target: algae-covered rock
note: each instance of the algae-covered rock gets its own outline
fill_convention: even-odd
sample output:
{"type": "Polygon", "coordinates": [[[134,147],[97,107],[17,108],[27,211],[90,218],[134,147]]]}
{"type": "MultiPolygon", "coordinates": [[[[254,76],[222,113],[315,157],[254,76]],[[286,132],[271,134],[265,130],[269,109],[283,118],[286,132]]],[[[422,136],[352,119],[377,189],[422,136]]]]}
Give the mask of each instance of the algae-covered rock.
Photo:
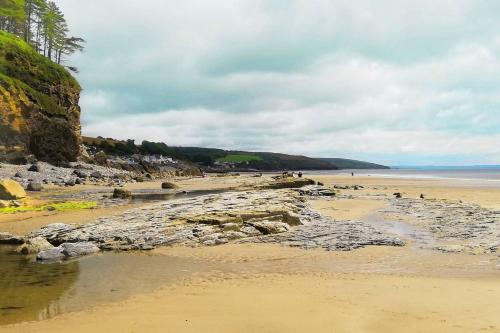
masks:
{"type": "Polygon", "coordinates": [[[175,189],[179,187],[175,184],[170,182],[163,182],[161,185],[162,189],[175,189]]]}
{"type": "Polygon", "coordinates": [[[0,200],[14,200],[21,199],[26,197],[26,193],[23,187],[17,182],[13,180],[7,179],[3,179],[5,180],[0,180],[0,200]]]}
{"type": "Polygon", "coordinates": [[[115,188],[113,194],[113,198],[117,198],[124,199],[132,198],[132,194],[131,191],[124,189],[119,188],[115,188]]]}

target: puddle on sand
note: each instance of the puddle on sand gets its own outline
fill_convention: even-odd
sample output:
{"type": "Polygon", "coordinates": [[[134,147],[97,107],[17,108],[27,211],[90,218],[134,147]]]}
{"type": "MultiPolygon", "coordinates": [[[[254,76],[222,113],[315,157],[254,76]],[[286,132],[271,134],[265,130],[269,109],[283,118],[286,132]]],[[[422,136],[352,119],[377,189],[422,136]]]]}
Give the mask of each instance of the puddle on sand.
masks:
{"type": "Polygon", "coordinates": [[[404,240],[410,241],[413,248],[432,248],[435,244],[435,239],[430,232],[423,230],[404,222],[385,219],[381,214],[376,213],[367,217],[364,221],[372,225],[377,229],[387,233],[393,234],[399,237],[404,240]]]}
{"type": "Polygon", "coordinates": [[[152,291],[162,286],[167,286],[195,273],[209,271],[209,265],[192,259],[158,256],[141,253],[108,253],[82,258],[78,260],[46,264],[40,264],[31,259],[21,255],[12,254],[13,247],[0,246],[0,325],[25,321],[41,320],[49,318],[59,314],[87,309],[92,306],[125,299],[136,294],[152,291]]]}

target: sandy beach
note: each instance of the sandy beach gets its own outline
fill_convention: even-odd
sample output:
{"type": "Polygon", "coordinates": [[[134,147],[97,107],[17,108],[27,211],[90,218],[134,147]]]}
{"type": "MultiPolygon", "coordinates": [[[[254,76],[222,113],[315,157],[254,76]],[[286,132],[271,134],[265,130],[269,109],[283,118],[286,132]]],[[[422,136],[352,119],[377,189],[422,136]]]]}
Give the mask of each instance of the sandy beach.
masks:
{"type": "MultiPolygon", "coordinates": [[[[66,313],[45,320],[0,326],[0,332],[51,332],[71,328],[72,332],[104,331],[109,332],[393,332],[500,332],[500,319],[497,314],[500,304],[500,260],[497,253],[468,254],[464,253],[446,253],[416,248],[411,238],[404,247],[371,246],[351,251],[327,251],[320,249],[308,250],[270,244],[227,244],[210,247],[162,247],[152,251],[151,255],[187,259],[194,259],[211,264],[212,270],[183,277],[172,283],[160,285],[156,291],[136,294],[125,300],[97,305],[81,311],[66,313]]],[[[362,185],[363,190],[341,189],[342,196],[334,200],[319,198],[310,201],[311,206],[320,213],[336,220],[349,220],[354,224],[388,208],[386,201],[379,200],[379,196],[391,196],[395,192],[401,192],[405,197],[418,198],[422,194],[431,200],[438,199],[474,204],[487,209],[500,209],[500,188],[485,188],[455,181],[441,181],[314,175],[308,176],[329,186],[338,185],[362,185]]],[[[113,210],[95,209],[89,215],[87,211],[67,212],[52,216],[36,216],[27,220],[0,222],[0,231],[8,230],[27,231],[32,227],[69,218],[79,220],[117,212],[113,210]]],[[[235,187],[250,181],[246,176],[234,177],[212,177],[178,181],[182,189],[215,189],[235,187]]],[[[151,182],[133,186],[154,188],[158,184],[151,182]]],[[[121,211],[129,207],[115,208],[121,211]]]]}

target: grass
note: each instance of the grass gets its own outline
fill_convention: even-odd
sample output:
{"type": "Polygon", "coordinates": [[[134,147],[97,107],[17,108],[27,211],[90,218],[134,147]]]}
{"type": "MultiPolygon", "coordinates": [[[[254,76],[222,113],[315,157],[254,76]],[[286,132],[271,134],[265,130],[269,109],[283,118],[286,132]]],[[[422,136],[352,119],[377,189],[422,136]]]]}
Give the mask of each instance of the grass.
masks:
{"type": "Polygon", "coordinates": [[[253,161],[261,161],[262,159],[261,157],[257,155],[243,154],[231,154],[221,158],[220,158],[216,160],[220,162],[237,163],[253,161]]]}
{"type": "Polygon", "coordinates": [[[81,201],[79,202],[66,202],[58,203],[46,204],[39,206],[28,206],[14,207],[0,208],[0,214],[11,214],[23,212],[53,211],[64,212],[64,211],[84,209],[90,209],[96,207],[98,203],[91,201],[81,201]]]}
{"type": "Polygon", "coordinates": [[[63,94],[62,99],[66,91],[74,91],[79,92],[81,89],[78,83],[71,74],[62,67],[36,52],[32,47],[19,38],[6,32],[0,31],[0,84],[8,91],[22,92],[28,96],[48,115],[64,115],[67,111],[60,104],[56,92],[63,94]]]}

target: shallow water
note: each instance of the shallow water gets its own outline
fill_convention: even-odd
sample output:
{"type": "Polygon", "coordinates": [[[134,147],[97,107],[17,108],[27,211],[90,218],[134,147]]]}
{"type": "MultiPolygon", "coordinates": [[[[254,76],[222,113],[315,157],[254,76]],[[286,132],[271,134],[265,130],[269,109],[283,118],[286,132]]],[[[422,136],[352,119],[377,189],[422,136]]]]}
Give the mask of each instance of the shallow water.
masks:
{"type": "Polygon", "coordinates": [[[63,313],[82,310],[101,304],[125,299],[135,294],[152,291],[162,286],[167,286],[195,273],[205,272],[210,269],[209,265],[195,260],[165,256],[158,256],[142,253],[115,253],[111,252],[70,261],[45,264],[37,263],[34,259],[12,253],[13,247],[7,246],[0,246],[0,325],[24,321],[43,320],[63,313]]]}
{"type": "Polygon", "coordinates": [[[490,169],[482,168],[471,168],[427,169],[417,168],[409,169],[383,169],[369,170],[338,170],[316,171],[304,171],[305,175],[310,174],[335,175],[350,176],[352,172],[357,176],[369,176],[389,178],[404,179],[455,180],[466,182],[471,182],[475,184],[493,187],[500,187],[500,168],[494,168],[490,169]]]}

